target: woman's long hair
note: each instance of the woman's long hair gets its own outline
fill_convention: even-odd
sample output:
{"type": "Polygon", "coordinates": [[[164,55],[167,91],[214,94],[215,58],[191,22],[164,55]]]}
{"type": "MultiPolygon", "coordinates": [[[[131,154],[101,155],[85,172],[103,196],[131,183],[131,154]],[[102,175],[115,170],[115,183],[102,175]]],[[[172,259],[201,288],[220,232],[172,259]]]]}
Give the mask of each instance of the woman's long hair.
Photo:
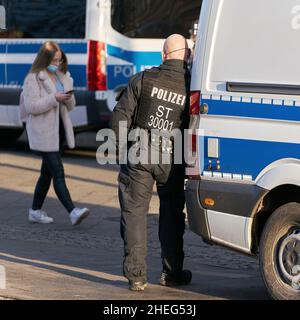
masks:
{"type": "Polygon", "coordinates": [[[52,41],[48,41],[43,44],[38,53],[29,72],[32,73],[37,73],[43,70],[46,70],[47,68],[51,63],[56,53],[56,52],[60,51],[62,55],[62,62],[59,67],[59,71],[63,72],[65,74],[68,70],[68,63],[67,58],[65,54],[60,48],[58,44],[52,41]]]}

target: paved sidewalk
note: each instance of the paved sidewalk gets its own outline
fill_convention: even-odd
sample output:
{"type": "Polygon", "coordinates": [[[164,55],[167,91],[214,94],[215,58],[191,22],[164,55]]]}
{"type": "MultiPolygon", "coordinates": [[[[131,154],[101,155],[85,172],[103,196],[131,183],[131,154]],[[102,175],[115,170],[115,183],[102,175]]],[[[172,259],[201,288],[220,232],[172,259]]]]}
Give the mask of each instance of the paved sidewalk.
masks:
{"type": "Polygon", "coordinates": [[[52,188],[43,208],[54,218],[54,225],[32,225],[27,222],[27,211],[31,204],[33,189],[39,173],[40,159],[26,151],[0,150],[0,265],[5,267],[7,278],[7,290],[0,290],[0,297],[18,299],[189,299],[269,299],[258,270],[258,264],[256,260],[219,247],[205,245],[199,237],[187,230],[185,237],[186,267],[192,270],[194,275],[192,285],[181,288],[165,288],[157,285],[161,267],[157,225],[158,200],[155,191],[151,204],[148,225],[149,251],[148,256],[149,278],[149,289],[140,294],[129,291],[121,269],[123,248],[119,233],[119,211],[117,189],[117,166],[100,167],[93,158],[76,155],[65,155],[64,160],[68,187],[77,206],[88,206],[91,210],[91,216],[79,226],[72,227],[66,213],[57,199],[52,188]]]}

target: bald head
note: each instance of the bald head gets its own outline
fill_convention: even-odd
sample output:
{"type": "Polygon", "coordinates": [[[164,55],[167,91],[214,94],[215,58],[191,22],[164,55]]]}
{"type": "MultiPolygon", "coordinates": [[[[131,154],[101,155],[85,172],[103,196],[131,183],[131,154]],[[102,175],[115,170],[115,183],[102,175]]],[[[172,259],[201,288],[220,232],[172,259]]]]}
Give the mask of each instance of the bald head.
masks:
{"type": "Polygon", "coordinates": [[[169,36],[165,41],[163,49],[163,61],[171,59],[187,60],[188,52],[189,51],[184,49],[188,49],[188,45],[186,40],[182,35],[176,34],[172,34],[174,35],[169,36]]]}

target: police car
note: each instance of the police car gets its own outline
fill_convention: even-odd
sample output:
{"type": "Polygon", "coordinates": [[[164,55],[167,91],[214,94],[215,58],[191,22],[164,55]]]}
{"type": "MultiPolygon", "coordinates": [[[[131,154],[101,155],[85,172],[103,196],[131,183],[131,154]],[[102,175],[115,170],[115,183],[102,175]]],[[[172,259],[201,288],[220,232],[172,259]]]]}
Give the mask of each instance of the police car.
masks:
{"type": "Polygon", "coordinates": [[[222,245],[252,256],[258,256],[264,281],[272,297],[276,299],[300,299],[300,82],[300,41],[300,6],[297,0],[225,0],[205,0],[202,5],[192,73],[190,113],[190,138],[189,165],[186,171],[188,179],[186,186],[186,198],[189,224],[191,229],[209,243],[222,245]]]}

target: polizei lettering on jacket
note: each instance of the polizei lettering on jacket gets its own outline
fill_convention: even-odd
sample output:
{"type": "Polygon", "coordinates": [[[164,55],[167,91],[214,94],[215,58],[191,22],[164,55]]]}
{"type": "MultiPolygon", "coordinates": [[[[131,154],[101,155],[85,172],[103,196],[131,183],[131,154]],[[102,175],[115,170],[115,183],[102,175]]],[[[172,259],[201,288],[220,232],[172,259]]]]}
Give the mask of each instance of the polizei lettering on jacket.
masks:
{"type": "Polygon", "coordinates": [[[175,104],[182,106],[186,105],[185,104],[186,97],[177,93],[175,93],[171,91],[166,90],[157,88],[158,87],[153,87],[151,95],[151,97],[155,97],[159,100],[161,100],[175,104]]]}
{"type": "Polygon", "coordinates": [[[151,98],[163,101],[160,103],[162,104],[157,106],[155,113],[149,114],[149,118],[148,125],[151,128],[166,131],[172,131],[174,128],[174,122],[178,116],[177,114],[181,112],[180,108],[177,106],[185,106],[186,96],[167,90],[159,88],[154,86],[151,93],[151,98]],[[164,100],[165,103],[166,101],[168,106],[162,105],[164,100]],[[173,107],[171,107],[170,104],[176,105],[173,107]]]}

